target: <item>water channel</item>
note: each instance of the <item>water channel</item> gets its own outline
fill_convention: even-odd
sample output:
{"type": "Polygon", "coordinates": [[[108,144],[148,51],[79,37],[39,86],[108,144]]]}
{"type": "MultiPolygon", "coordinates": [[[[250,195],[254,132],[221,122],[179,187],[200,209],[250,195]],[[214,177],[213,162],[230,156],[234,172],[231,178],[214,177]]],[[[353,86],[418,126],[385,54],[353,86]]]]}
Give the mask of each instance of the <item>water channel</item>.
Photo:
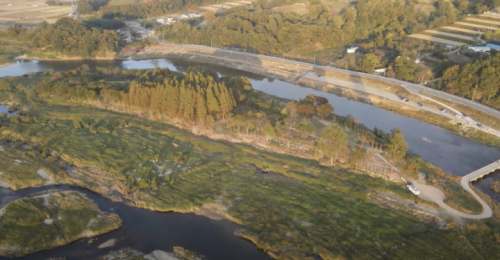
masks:
{"type": "MultiPolygon", "coordinates": [[[[372,129],[376,127],[387,132],[396,127],[401,129],[409,146],[409,150],[455,176],[463,176],[500,158],[500,148],[490,147],[466,138],[455,135],[439,127],[387,111],[370,105],[316,90],[246,72],[219,66],[209,65],[222,76],[246,76],[251,80],[253,88],[282,98],[293,99],[303,98],[308,94],[314,94],[326,97],[335,108],[335,114],[343,116],[351,114],[367,127],[372,129]]],[[[259,251],[249,242],[236,238],[232,233],[237,226],[227,221],[215,221],[191,214],[158,213],[129,207],[119,203],[112,203],[92,193],[91,198],[106,209],[112,207],[125,220],[122,228],[99,237],[99,242],[105,241],[109,238],[121,238],[114,249],[126,246],[148,253],[155,249],[171,251],[171,245],[179,245],[202,254],[211,259],[268,259],[267,255],[259,251]],[[236,257],[230,253],[238,253],[236,257]]],[[[9,76],[19,76],[27,73],[49,70],[59,71],[75,69],[86,63],[90,68],[116,66],[126,69],[148,69],[156,67],[167,67],[174,71],[185,71],[190,66],[202,64],[196,62],[164,59],[153,59],[138,61],[43,61],[20,62],[0,69],[0,77],[9,76]]],[[[85,242],[79,241],[70,245],[53,250],[31,255],[25,259],[38,259],[32,257],[57,251],[57,255],[67,255],[74,259],[85,259],[71,252],[90,249],[85,242]]],[[[488,188],[494,180],[500,180],[500,174],[492,174],[473,185],[500,202],[500,195],[488,188]]],[[[33,192],[36,189],[15,192],[0,189],[0,206],[6,196],[33,192]]],[[[88,250],[90,254],[96,254],[99,250],[88,250]]],[[[106,250],[100,250],[99,254],[106,253],[106,250]]],[[[89,194],[87,190],[77,189],[89,194]]]]}

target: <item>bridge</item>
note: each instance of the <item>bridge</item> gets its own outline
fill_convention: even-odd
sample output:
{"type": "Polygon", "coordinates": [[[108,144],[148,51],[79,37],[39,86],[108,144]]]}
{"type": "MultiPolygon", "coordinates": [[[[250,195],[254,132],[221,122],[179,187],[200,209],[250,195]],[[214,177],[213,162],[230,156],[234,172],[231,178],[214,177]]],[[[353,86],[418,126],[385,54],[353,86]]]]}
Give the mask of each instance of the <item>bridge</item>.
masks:
{"type": "Polygon", "coordinates": [[[476,181],[482,178],[499,169],[500,169],[500,160],[498,160],[494,162],[475,171],[463,177],[463,179],[469,180],[467,181],[470,182],[476,181]]]}
{"type": "Polygon", "coordinates": [[[492,211],[488,204],[481,199],[472,189],[470,186],[470,182],[476,181],[482,178],[499,169],[500,169],[500,160],[496,161],[464,176],[461,181],[461,186],[474,197],[476,198],[483,208],[483,212],[481,214],[477,215],[462,214],[467,216],[463,216],[472,219],[481,219],[488,218],[492,216],[492,211]]]}

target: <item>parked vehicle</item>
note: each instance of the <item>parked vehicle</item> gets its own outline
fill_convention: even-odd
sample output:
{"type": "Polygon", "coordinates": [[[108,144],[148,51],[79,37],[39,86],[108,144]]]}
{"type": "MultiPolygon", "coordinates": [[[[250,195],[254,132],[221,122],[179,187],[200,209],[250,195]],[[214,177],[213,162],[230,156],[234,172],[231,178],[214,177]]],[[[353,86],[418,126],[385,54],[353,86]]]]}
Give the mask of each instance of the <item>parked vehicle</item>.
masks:
{"type": "Polygon", "coordinates": [[[410,183],[410,184],[407,185],[407,186],[410,191],[416,195],[419,195],[420,193],[420,192],[414,185],[410,183]]]}
{"type": "Polygon", "coordinates": [[[418,103],[416,104],[420,107],[424,106],[422,105],[424,104],[418,103]]]}
{"type": "Polygon", "coordinates": [[[440,108],[441,113],[446,114],[448,113],[448,111],[442,108],[441,110],[440,108]]]}
{"type": "Polygon", "coordinates": [[[459,114],[455,114],[455,117],[460,118],[461,118],[463,117],[459,114]]]}

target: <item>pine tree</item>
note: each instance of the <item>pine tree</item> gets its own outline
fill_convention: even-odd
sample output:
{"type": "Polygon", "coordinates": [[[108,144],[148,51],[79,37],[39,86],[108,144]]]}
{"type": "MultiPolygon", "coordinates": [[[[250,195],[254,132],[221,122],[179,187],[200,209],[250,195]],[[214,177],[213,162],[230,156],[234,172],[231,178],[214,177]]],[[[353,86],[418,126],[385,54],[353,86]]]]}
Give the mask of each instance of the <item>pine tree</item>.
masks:
{"type": "Polygon", "coordinates": [[[208,115],[207,103],[205,98],[206,96],[205,91],[202,89],[198,89],[197,93],[196,94],[196,112],[195,110],[196,116],[196,122],[200,124],[201,125],[205,125],[207,115],[208,115]]]}
{"type": "Polygon", "coordinates": [[[220,111],[220,105],[215,95],[214,90],[215,89],[214,84],[210,84],[206,91],[207,96],[206,101],[207,99],[207,107],[209,112],[212,116],[217,115],[220,111]]]}

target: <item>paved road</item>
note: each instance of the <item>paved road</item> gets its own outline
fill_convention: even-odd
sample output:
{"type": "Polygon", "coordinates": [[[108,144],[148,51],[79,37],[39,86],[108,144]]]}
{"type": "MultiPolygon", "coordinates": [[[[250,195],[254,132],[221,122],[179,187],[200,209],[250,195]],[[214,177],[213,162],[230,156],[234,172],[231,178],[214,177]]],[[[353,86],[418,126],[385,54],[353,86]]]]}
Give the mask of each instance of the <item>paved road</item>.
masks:
{"type": "Polygon", "coordinates": [[[168,46],[185,47],[196,49],[207,50],[243,55],[288,63],[316,68],[324,70],[348,74],[352,76],[362,77],[380,80],[388,83],[400,85],[410,92],[416,94],[420,92],[428,93],[447,100],[460,104],[469,106],[481,111],[487,113],[500,119],[500,111],[489,107],[474,101],[473,101],[424,86],[419,84],[415,84],[399,80],[376,75],[342,69],[326,66],[316,65],[308,63],[264,55],[232,50],[199,45],[179,44],[174,44],[162,42],[157,37],[157,41],[161,44],[168,46]]]}

